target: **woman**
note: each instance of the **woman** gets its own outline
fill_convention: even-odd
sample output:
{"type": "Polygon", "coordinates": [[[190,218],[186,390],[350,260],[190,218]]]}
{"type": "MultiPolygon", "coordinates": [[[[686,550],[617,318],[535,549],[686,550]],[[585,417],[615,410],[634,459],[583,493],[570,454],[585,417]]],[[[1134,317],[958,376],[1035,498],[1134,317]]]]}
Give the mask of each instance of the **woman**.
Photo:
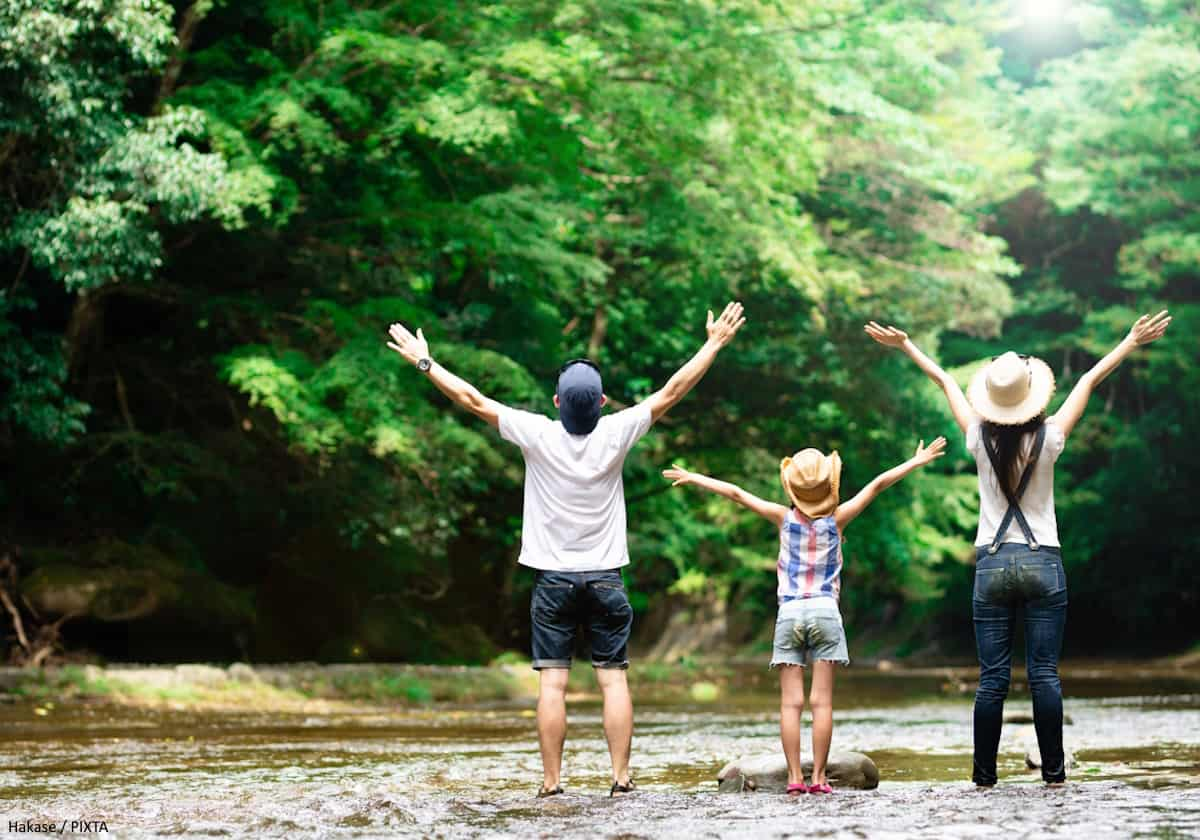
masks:
{"type": "Polygon", "coordinates": [[[1171,320],[1165,310],[1154,316],[1142,315],[1119,345],[1083,375],[1055,415],[1044,416],[1054,390],[1054,376],[1043,360],[1009,352],[992,360],[975,375],[965,396],[955,380],[916,347],[903,331],[872,322],[863,329],[878,343],[902,349],[941,389],[975,459],[979,476],[980,518],[976,538],[976,563],[973,608],[980,677],[974,708],[974,783],[989,788],[997,782],[996,765],[1004,701],[1009,687],[1012,639],[1018,607],[1024,614],[1027,670],[1044,781],[1055,785],[1066,781],[1062,741],[1062,698],[1057,666],[1068,599],[1053,501],[1053,466],[1094,390],[1135,348],[1161,338],[1171,320]]]}

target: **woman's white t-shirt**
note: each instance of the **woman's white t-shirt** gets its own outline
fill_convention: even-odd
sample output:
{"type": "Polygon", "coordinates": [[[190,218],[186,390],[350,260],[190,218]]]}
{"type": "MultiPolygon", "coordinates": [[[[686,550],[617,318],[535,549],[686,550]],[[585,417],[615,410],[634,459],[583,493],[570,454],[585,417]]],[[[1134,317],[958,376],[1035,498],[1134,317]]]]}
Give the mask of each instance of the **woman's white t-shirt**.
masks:
{"type": "Polygon", "coordinates": [[[622,471],[626,454],[651,426],[650,406],[644,402],[633,407],[601,417],[593,431],[586,435],[570,435],[560,422],[542,415],[504,407],[498,415],[500,437],[521,447],[526,467],[520,564],[537,569],[557,571],[596,571],[618,568],[629,563],[626,536],[626,516],[622,471]]]}
{"type": "MultiPolygon", "coordinates": [[[[1056,547],[1060,545],[1057,529],[1053,491],[1054,465],[1065,445],[1065,435],[1055,423],[1047,421],[1044,443],[1029,483],[1018,504],[1039,544],[1056,547]]],[[[975,458],[978,475],[980,502],[980,516],[975,546],[990,546],[1008,508],[1008,501],[999,485],[981,436],[981,423],[975,420],[968,427],[966,433],[966,446],[975,458]]],[[[1000,542],[1027,542],[1015,515],[1000,542]]],[[[1021,469],[1023,469],[1032,448],[1036,432],[1027,433],[1022,445],[1021,469]]]]}

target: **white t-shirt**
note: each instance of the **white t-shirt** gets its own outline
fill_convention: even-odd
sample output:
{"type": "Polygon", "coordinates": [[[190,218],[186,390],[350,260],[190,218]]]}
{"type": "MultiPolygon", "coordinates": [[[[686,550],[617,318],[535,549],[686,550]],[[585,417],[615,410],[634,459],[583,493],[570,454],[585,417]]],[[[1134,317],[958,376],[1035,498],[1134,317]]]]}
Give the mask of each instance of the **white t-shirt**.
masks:
{"type": "Polygon", "coordinates": [[[526,467],[522,538],[519,563],[537,569],[559,571],[594,571],[618,568],[629,563],[626,535],[626,516],[622,471],[626,454],[651,426],[651,409],[645,402],[631,408],[601,417],[593,431],[586,435],[570,435],[559,421],[537,414],[504,407],[499,414],[499,429],[501,437],[521,447],[526,467]]]}
{"type": "MultiPolygon", "coordinates": [[[[1020,509],[1024,514],[1038,544],[1059,547],[1053,492],[1054,464],[1065,446],[1065,438],[1061,429],[1055,424],[1048,421],[1042,450],[1027,487],[1019,502],[1020,509]]],[[[997,480],[981,436],[981,424],[977,421],[970,424],[966,432],[966,447],[974,456],[977,465],[980,500],[980,516],[975,546],[990,546],[1008,507],[1008,502],[997,480]]],[[[1000,542],[1027,542],[1015,515],[1000,542]]],[[[1028,433],[1022,444],[1022,470],[1031,451],[1036,433],[1028,433]]]]}

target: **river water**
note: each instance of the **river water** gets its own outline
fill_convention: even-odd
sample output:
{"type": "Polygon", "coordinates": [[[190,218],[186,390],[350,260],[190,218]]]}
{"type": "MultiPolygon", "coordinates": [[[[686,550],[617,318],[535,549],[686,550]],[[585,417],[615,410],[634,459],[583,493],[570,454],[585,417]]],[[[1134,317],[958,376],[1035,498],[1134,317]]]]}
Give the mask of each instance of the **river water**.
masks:
{"type": "MultiPolygon", "coordinates": [[[[985,837],[1175,838],[1200,836],[1200,674],[1149,674],[1114,666],[1066,670],[1066,745],[1078,758],[1068,786],[1049,790],[1023,764],[1024,749],[1033,738],[1031,725],[1006,724],[1001,750],[1001,785],[987,793],[969,785],[971,699],[937,673],[897,675],[850,668],[838,676],[834,749],[857,749],[874,757],[882,777],[879,789],[795,798],[765,793],[717,794],[716,771],[731,758],[777,751],[777,701],[768,682],[752,672],[712,703],[646,702],[635,689],[637,726],[633,765],[639,792],[617,800],[607,798],[609,774],[597,702],[582,697],[571,704],[563,796],[536,801],[540,772],[531,704],[282,714],[138,710],[101,703],[64,703],[39,713],[33,702],[0,705],[0,831],[17,836],[11,821],[61,825],[64,820],[104,821],[105,837],[220,836],[649,838],[680,837],[980,838],[985,837]]],[[[1028,695],[1010,696],[1009,710],[1029,711],[1028,695]]]]}

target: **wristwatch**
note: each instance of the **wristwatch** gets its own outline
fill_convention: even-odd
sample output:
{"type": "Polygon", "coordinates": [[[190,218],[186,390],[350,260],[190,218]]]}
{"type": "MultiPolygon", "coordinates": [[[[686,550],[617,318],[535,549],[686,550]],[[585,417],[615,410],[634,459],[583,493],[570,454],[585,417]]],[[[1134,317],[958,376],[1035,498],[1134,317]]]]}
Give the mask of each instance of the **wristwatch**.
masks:
{"type": "Polygon", "coordinates": [[[419,360],[416,364],[416,368],[420,371],[424,373],[429,371],[432,365],[432,359],[427,357],[419,360]]]}

